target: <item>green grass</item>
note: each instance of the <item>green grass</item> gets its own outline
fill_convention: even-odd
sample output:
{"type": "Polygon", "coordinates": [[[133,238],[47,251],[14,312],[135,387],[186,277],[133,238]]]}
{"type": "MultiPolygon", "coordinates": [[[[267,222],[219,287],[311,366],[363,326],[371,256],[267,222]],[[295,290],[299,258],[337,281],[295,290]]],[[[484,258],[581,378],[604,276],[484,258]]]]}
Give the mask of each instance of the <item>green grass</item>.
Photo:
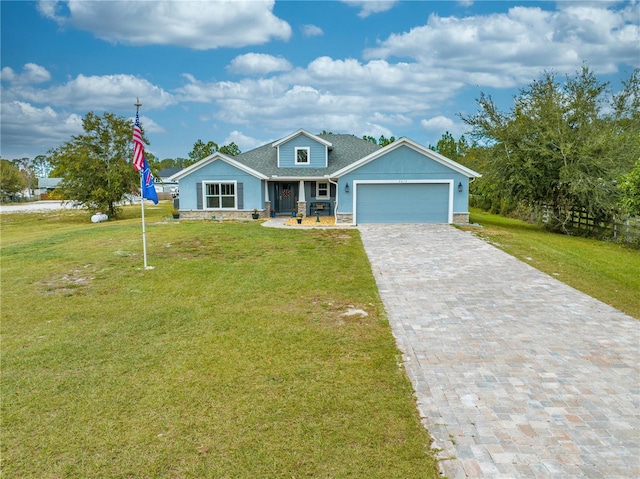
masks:
{"type": "Polygon", "coordinates": [[[140,219],[136,207],[126,210],[124,220],[92,224],[87,213],[1,214],[2,402],[1,453],[3,477],[11,478],[344,478],[439,478],[426,431],[420,423],[409,382],[398,365],[399,357],[357,230],[293,231],[264,228],[258,222],[164,221],[164,207],[146,208],[148,261],[155,269],[143,271],[140,219]],[[341,317],[350,305],[368,311],[368,317],[341,317]]]}
{"type": "Polygon", "coordinates": [[[570,236],[546,232],[539,226],[516,220],[486,213],[472,208],[470,222],[482,225],[483,228],[469,228],[506,252],[571,286],[596,298],[636,318],[640,318],[640,252],[636,247],[587,238],[570,236]]]}

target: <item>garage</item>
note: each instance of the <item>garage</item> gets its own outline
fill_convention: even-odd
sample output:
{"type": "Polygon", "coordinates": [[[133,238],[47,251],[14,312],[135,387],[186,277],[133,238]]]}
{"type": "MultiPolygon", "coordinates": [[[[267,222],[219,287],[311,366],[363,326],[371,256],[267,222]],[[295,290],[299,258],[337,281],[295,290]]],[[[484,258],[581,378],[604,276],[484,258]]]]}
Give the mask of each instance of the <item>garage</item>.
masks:
{"type": "Polygon", "coordinates": [[[374,223],[452,223],[453,199],[452,180],[397,180],[395,181],[354,181],[354,224],[374,223]]]}

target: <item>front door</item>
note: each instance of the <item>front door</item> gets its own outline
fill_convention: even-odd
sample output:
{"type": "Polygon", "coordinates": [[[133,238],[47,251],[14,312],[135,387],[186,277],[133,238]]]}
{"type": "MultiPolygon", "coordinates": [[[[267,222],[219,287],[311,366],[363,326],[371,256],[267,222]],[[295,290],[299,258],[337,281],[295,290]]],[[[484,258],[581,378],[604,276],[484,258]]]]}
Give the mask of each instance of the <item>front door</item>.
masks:
{"type": "Polygon", "coordinates": [[[275,183],[275,196],[277,203],[274,210],[278,213],[290,213],[296,209],[297,195],[297,190],[298,186],[297,183],[275,183]]]}

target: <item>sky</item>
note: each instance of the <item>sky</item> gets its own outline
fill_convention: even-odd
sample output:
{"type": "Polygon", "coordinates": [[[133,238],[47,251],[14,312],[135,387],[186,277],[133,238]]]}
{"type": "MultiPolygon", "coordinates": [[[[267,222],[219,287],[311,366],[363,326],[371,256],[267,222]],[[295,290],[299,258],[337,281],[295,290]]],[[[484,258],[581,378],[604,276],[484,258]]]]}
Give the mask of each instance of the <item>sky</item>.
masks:
{"type": "Polygon", "coordinates": [[[615,92],[640,64],[640,4],[638,0],[541,2],[527,1],[238,1],[0,1],[1,30],[0,157],[8,159],[39,156],[82,133],[82,118],[89,112],[109,112],[133,119],[136,99],[141,102],[140,119],[150,144],[146,148],[159,159],[187,157],[197,139],[222,145],[233,142],[244,152],[302,129],[315,133],[326,131],[364,136],[407,137],[424,145],[435,144],[447,130],[457,139],[469,129],[459,117],[480,111],[476,101],[482,93],[490,95],[504,112],[511,108],[514,96],[547,71],[555,73],[562,81],[586,63],[601,80],[610,82],[615,92]]]}

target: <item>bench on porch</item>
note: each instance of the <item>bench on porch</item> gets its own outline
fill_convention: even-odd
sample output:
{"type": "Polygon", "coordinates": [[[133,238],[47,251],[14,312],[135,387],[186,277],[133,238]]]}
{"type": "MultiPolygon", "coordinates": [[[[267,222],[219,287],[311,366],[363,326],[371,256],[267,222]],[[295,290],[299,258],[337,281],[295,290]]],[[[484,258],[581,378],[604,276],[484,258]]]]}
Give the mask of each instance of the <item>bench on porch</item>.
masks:
{"type": "Polygon", "coordinates": [[[331,216],[331,201],[315,201],[310,203],[310,215],[314,216],[317,212],[320,215],[326,215],[331,216]]]}

